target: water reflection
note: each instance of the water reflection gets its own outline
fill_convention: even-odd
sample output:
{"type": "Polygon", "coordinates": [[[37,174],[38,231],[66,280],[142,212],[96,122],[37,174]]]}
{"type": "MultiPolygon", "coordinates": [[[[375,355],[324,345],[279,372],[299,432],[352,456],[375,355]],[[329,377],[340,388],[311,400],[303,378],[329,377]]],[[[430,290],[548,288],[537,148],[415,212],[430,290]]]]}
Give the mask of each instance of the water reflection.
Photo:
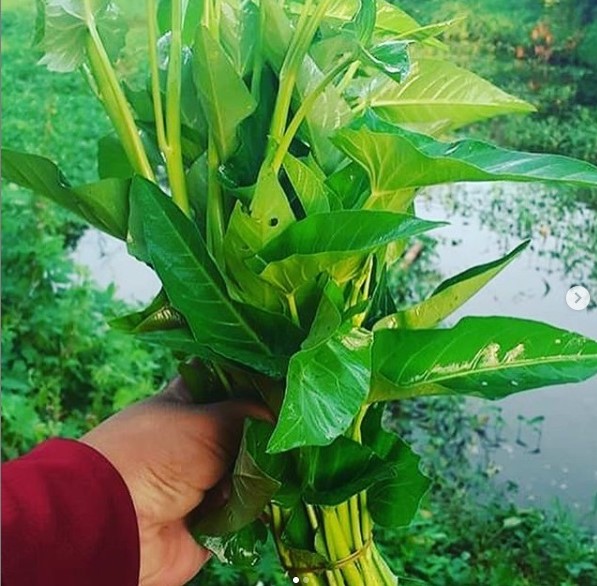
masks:
{"type": "MultiPolygon", "coordinates": [[[[522,255],[452,317],[453,322],[465,315],[509,315],[539,320],[597,339],[597,211],[573,200],[571,193],[517,185],[464,184],[458,187],[429,189],[422,196],[418,211],[424,217],[450,220],[451,225],[443,230],[434,249],[444,276],[455,274],[471,266],[492,260],[504,254],[522,239],[532,237],[532,244],[522,255]],[[593,294],[590,309],[577,312],[568,308],[565,301],[566,292],[573,284],[582,284],[593,294]]],[[[591,517],[597,494],[597,378],[581,384],[559,386],[509,397],[499,402],[505,424],[502,431],[504,443],[494,454],[495,463],[502,470],[497,479],[512,481],[519,485],[518,499],[521,504],[550,504],[555,498],[577,510],[584,520],[597,524],[595,514],[591,517]]],[[[471,409],[483,409],[483,402],[472,400],[471,409]]]]}

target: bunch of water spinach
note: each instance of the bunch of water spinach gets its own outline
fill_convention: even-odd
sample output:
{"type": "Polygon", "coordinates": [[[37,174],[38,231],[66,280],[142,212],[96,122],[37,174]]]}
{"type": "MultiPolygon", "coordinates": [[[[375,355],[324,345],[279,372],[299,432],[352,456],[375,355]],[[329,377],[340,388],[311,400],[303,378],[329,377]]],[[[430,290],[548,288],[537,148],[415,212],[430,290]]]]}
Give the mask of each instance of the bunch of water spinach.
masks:
{"type": "Polygon", "coordinates": [[[502,114],[530,112],[532,107],[446,60],[421,58],[421,45],[443,46],[437,38],[451,23],[422,26],[392,3],[377,0],[146,0],[147,49],[137,63],[147,71],[147,82],[134,88],[119,76],[125,28],[116,6],[109,0],[40,0],[37,41],[44,53],[41,63],[58,72],[83,71],[113,124],[114,132],[98,141],[99,182],[72,187],[51,160],[4,149],[2,175],[58,202],[101,230],[125,241],[131,254],[156,270],[164,289],[144,311],[118,319],[112,324],[194,360],[198,368],[180,367],[201,401],[250,394],[266,402],[278,417],[277,424],[248,420],[234,472],[231,496],[224,508],[203,518],[196,530],[199,539],[229,563],[250,565],[270,529],[282,563],[295,582],[331,586],[390,585],[397,581],[376,547],[373,528],[409,525],[429,484],[411,447],[383,427],[383,403],[434,394],[467,394],[495,400],[518,391],[586,379],[597,372],[597,343],[573,333],[530,320],[501,317],[469,317],[447,328],[441,322],[505,268],[527,245],[526,241],[504,257],[453,276],[414,306],[397,308],[388,287],[388,273],[413,236],[441,228],[442,222],[417,217],[414,200],[420,187],[458,181],[545,181],[597,187],[597,167],[565,157],[514,152],[474,140],[443,141],[452,131],[474,121],[502,114]]]}

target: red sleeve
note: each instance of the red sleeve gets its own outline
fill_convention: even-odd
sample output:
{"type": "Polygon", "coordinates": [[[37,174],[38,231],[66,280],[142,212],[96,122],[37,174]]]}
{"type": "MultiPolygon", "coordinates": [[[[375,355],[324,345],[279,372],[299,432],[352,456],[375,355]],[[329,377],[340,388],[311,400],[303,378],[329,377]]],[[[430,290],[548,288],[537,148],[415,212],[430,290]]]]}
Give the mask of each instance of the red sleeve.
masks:
{"type": "Polygon", "coordinates": [[[137,522],[132,500],[123,479],[109,461],[88,445],[73,440],[53,439],[42,444],[25,456],[2,465],[2,586],[81,586],[137,586],[139,569],[139,540],[137,522]]]}

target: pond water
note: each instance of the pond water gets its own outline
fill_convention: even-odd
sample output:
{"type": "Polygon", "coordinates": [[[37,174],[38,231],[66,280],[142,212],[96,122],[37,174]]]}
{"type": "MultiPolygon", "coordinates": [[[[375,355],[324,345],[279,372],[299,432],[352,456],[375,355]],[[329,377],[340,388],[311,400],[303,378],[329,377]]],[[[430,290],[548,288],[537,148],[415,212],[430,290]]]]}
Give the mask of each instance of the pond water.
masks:
{"type": "MultiPolygon", "coordinates": [[[[451,225],[443,229],[436,251],[441,261],[441,273],[447,277],[471,266],[492,260],[512,249],[523,238],[532,237],[532,244],[522,255],[452,317],[452,322],[465,315],[508,315],[539,320],[597,339],[597,212],[576,201],[573,194],[504,183],[498,187],[485,184],[470,184],[449,188],[437,188],[426,191],[417,213],[427,218],[447,218],[451,225]],[[592,303],[586,311],[575,311],[566,306],[565,297],[569,287],[582,283],[592,294],[592,303]]],[[[514,481],[520,486],[516,500],[521,504],[549,506],[558,501],[566,504],[588,524],[597,526],[597,377],[582,384],[557,386],[511,396],[498,402],[505,425],[501,432],[503,443],[491,456],[500,471],[496,477],[500,481],[514,481]]]]}
{"type": "MultiPolygon", "coordinates": [[[[456,187],[431,189],[422,194],[417,214],[430,219],[448,219],[451,224],[440,231],[436,250],[441,274],[448,276],[498,257],[510,250],[524,238],[532,237],[532,245],[511,265],[453,316],[452,322],[465,315],[508,315],[544,321],[597,339],[597,212],[576,200],[574,194],[508,184],[497,187],[484,184],[464,184],[456,187]],[[592,293],[593,301],[587,310],[578,312],[569,309],[565,302],[567,289],[581,283],[592,293]]],[[[597,378],[582,384],[556,386],[539,391],[533,391],[506,398],[499,403],[505,425],[501,431],[503,443],[492,455],[499,470],[497,481],[513,481],[519,485],[518,500],[521,504],[548,506],[556,499],[567,505],[589,524],[597,525],[597,378]]],[[[119,298],[136,302],[147,301],[159,290],[159,282],[150,269],[128,256],[122,243],[90,230],[82,238],[75,253],[75,260],[88,267],[98,284],[106,286],[114,281],[119,298]]],[[[484,403],[472,401],[472,410],[484,403]]]]}

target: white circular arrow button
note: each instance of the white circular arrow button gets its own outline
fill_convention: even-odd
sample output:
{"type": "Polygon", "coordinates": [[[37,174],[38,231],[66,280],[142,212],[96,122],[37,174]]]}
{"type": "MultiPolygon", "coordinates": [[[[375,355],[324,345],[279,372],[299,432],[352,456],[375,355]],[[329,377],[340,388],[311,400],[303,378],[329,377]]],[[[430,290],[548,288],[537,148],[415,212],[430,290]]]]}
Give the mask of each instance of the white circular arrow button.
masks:
{"type": "Polygon", "coordinates": [[[589,291],[584,287],[579,285],[573,287],[569,289],[566,295],[566,303],[571,309],[579,311],[583,310],[587,308],[589,304],[591,299],[589,291]]]}

